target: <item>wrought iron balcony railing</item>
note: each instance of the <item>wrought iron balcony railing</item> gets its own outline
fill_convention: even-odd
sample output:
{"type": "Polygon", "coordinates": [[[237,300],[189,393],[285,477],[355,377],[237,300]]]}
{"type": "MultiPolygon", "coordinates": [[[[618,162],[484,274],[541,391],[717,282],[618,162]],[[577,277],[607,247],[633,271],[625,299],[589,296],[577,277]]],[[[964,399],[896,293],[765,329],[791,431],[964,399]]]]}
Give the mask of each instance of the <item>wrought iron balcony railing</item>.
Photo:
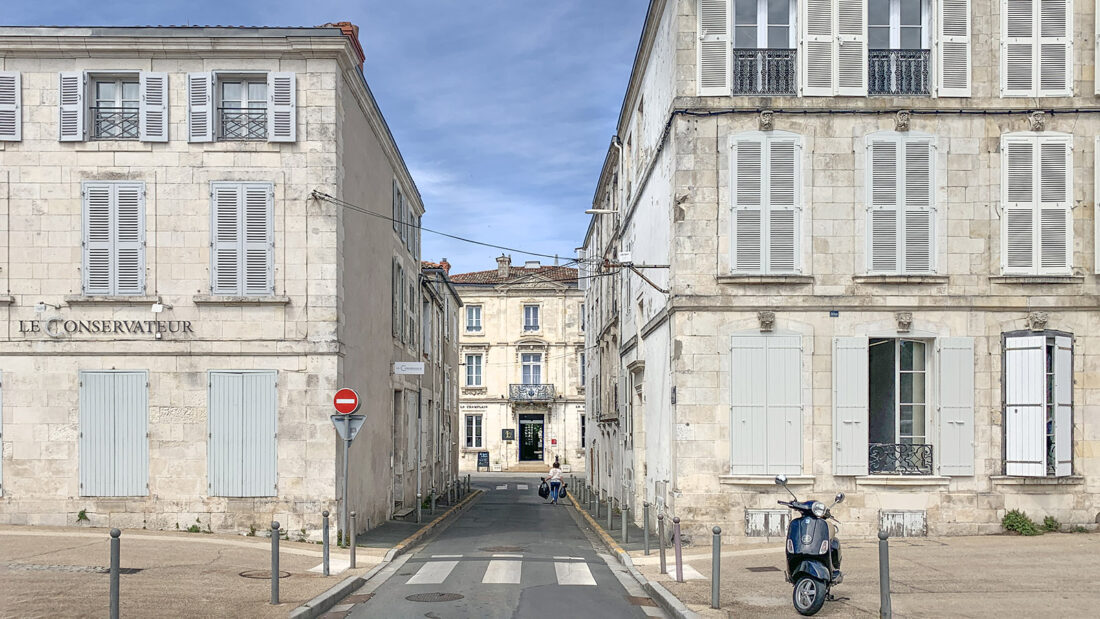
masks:
{"type": "Polygon", "coordinates": [[[556,394],[555,385],[551,384],[511,384],[509,387],[509,399],[513,401],[528,402],[540,402],[553,400],[556,394]]]}
{"type": "Polygon", "coordinates": [[[933,446],[929,444],[901,444],[869,443],[869,473],[874,474],[919,475],[933,475],[933,446]]]}
{"type": "Polygon", "coordinates": [[[870,49],[868,53],[868,92],[872,95],[930,95],[930,50],[916,49],[870,49]]]}
{"type": "Polygon", "coordinates": [[[139,109],[124,107],[90,107],[92,119],[92,139],[105,140],[126,140],[139,138],[139,109]]]}
{"type": "Polygon", "coordinates": [[[227,140],[267,140],[267,110],[263,108],[238,108],[219,108],[220,122],[220,138],[227,140]]]}
{"type": "Polygon", "coordinates": [[[733,49],[732,80],[733,94],[750,95],[796,95],[797,81],[796,50],[772,48],[766,49],[742,49],[733,49]]]}

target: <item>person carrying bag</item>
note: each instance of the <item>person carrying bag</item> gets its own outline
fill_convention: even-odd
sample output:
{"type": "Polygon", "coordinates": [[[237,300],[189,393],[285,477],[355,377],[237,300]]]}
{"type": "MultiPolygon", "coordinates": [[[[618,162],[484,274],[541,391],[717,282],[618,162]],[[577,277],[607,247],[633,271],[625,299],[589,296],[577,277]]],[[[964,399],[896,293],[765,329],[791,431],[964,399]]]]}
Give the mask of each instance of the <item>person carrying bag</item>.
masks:
{"type": "Polygon", "coordinates": [[[562,485],[562,472],[559,463],[556,459],[549,472],[550,502],[557,505],[562,485]]]}

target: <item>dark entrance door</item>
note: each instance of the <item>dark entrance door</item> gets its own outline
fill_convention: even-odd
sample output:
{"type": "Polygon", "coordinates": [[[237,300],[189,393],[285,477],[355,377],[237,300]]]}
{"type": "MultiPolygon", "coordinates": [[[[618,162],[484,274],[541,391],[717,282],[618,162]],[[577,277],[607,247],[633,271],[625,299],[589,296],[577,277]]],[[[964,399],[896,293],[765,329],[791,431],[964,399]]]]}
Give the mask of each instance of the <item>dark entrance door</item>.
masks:
{"type": "Polygon", "coordinates": [[[543,461],[543,440],[544,414],[519,414],[520,431],[519,461],[543,461]]]}

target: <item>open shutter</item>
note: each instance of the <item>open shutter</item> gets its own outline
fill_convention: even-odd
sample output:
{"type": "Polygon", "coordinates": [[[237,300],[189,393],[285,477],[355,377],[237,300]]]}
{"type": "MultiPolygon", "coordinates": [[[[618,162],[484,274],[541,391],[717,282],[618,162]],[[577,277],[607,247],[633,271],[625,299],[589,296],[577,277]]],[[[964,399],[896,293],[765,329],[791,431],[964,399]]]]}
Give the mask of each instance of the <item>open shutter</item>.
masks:
{"type": "Polygon", "coordinates": [[[834,474],[839,475],[866,475],[868,471],[868,375],[868,337],[836,337],[833,343],[833,409],[835,449],[834,454],[834,474]]]}
{"type": "Polygon", "coordinates": [[[1036,244],[1034,239],[1036,155],[1034,139],[1026,137],[1004,138],[1002,144],[1002,185],[1004,210],[1002,218],[1002,266],[1005,273],[1029,274],[1034,269],[1036,244]]]}
{"type": "Polygon", "coordinates": [[[1002,39],[1001,54],[1002,96],[1035,96],[1036,50],[1035,24],[1036,4],[1039,0],[1003,0],[1002,9],[1002,39]]]}
{"type": "Polygon", "coordinates": [[[84,141],[84,119],[85,115],[84,102],[85,74],[81,72],[61,72],[59,76],[59,141],[84,141]]]}
{"type": "Polygon", "coordinates": [[[144,212],[144,192],[143,185],[139,183],[120,183],[115,185],[116,198],[115,203],[115,257],[116,279],[114,294],[121,295],[142,295],[145,290],[145,275],[144,252],[145,239],[144,212]]]}
{"type": "Polygon", "coordinates": [[[19,72],[5,71],[0,71],[0,141],[21,141],[21,77],[19,72]]]}
{"type": "Polygon", "coordinates": [[[392,205],[392,217],[393,229],[395,232],[399,232],[400,212],[400,208],[401,201],[399,185],[396,179],[393,180],[392,205]]]}
{"type": "Polygon", "coordinates": [[[731,138],[731,151],[730,158],[733,168],[731,176],[735,184],[732,194],[733,206],[734,241],[732,267],[735,272],[760,273],[763,269],[763,157],[764,141],[762,137],[731,138]]]}
{"type": "Polygon", "coordinates": [[[898,247],[899,243],[898,200],[899,190],[898,159],[899,139],[875,138],[869,142],[867,159],[870,171],[869,194],[869,271],[873,273],[897,273],[899,265],[898,247]]]}
{"type": "Polygon", "coordinates": [[[904,159],[903,171],[904,179],[902,185],[904,196],[903,203],[904,211],[903,245],[904,249],[903,264],[905,273],[927,273],[934,270],[934,244],[933,207],[934,185],[932,181],[934,165],[933,146],[930,139],[905,139],[901,146],[901,154],[904,159]]]}
{"type": "Polygon", "coordinates": [[[941,97],[969,97],[971,93],[971,52],[970,48],[971,32],[971,13],[970,0],[939,0],[937,56],[939,82],[937,94],[941,97]]]}
{"type": "Polygon", "coordinates": [[[837,51],[836,58],[837,94],[843,96],[867,96],[867,57],[866,0],[836,0],[837,22],[837,51]]]}
{"type": "Polygon", "coordinates": [[[769,367],[767,361],[766,336],[762,335],[733,336],[731,350],[731,474],[768,474],[766,466],[767,426],[767,405],[769,367]]]}
{"type": "Polygon", "coordinates": [[[244,267],[244,287],[246,295],[273,295],[273,197],[272,186],[265,184],[245,184],[243,191],[244,196],[243,211],[244,267]]]}
{"type": "Polygon", "coordinates": [[[268,74],[269,111],[268,116],[268,140],[272,142],[296,142],[296,81],[294,73],[284,72],[273,72],[268,74]]]}
{"type": "Polygon", "coordinates": [[[1036,0],[1039,4],[1039,53],[1038,96],[1072,96],[1072,7],[1071,0],[1036,0]]]}
{"type": "Polygon", "coordinates": [[[213,105],[213,81],[211,72],[187,73],[188,95],[188,142],[208,142],[213,141],[214,112],[213,105]]]}
{"type": "Polygon", "coordinates": [[[767,273],[798,273],[800,264],[799,246],[800,184],[800,144],[794,138],[768,138],[767,166],[768,174],[766,178],[768,202],[767,217],[767,273]]]}
{"type": "Polygon", "coordinates": [[[240,283],[241,266],[240,208],[241,198],[241,185],[234,183],[215,183],[212,189],[212,255],[211,259],[212,277],[212,293],[216,295],[243,295],[240,283]]]}
{"type": "Polygon", "coordinates": [[[83,190],[83,294],[90,296],[111,294],[112,235],[111,231],[112,189],[110,183],[85,183],[83,190]]]}
{"type": "Polygon", "coordinates": [[[731,94],[729,81],[731,48],[729,30],[729,0],[699,0],[698,9],[698,95],[703,96],[718,96],[731,94]]]}
{"type": "Polygon", "coordinates": [[[1046,435],[1044,405],[1044,385],[1046,373],[1045,358],[1045,336],[1014,336],[1005,338],[1004,369],[1005,413],[1005,446],[1006,474],[1020,476],[1045,476],[1046,435]]]}
{"type": "Polygon", "coordinates": [[[1072,259],[1072,214],[1071,210],[1072,188],[1072,168],[1070,142],[1063,139],[1042,137],[1038,139],[1039,159],[1039,273],[1066,273],[1070,271],[1072,259]]]}
{"type": "Polygon", "coordinates": [[[834,92],[836,45],[834,30],[834,0],[806,0],[800,3],[803,8],[802,22],[803,34],[802,49],[799,53],[802,59],[802,95],[807,96],[832,96],[834,92]]]}
{"type": "Polygon", "coordinates": [[[400,294],[401,286],[399,276],[399,269],[397,259],[394,257],[391,267],[391,302],[392,306],[391,311],[391,335],[396,338],[399,333],[400,314],[398,296],[400,294]]]}
{"type": "Polygon", "coordinates": [[[802,401],[801,336],[773,336],[766,337],[767,351],[766,401],[767,405],[767,473],[772,474],[780,473],[797,475],[802,473],[802,401]]]}
{"type": "Polygon", "coordinates": [[[1053,364],[1054,389],[1053,390],[1054,424],[1055,476],[1072,475],[1073,409],[1073,375],[1072,338],[1065,336],[1056,336],[1053,364]]]}
{"type": "Polygon", "coordinates": [[[940,475],[974,476],[974,364],[973,337],[939,338],[939,341],[939,443],[937,447],[940,475]]]}
{"type": "Polygon", "coordinates": [[[148,142],[168,142],[168,78],[166,73],[140,72],[140,95],[139,124],[140,140],[148,142]]]}

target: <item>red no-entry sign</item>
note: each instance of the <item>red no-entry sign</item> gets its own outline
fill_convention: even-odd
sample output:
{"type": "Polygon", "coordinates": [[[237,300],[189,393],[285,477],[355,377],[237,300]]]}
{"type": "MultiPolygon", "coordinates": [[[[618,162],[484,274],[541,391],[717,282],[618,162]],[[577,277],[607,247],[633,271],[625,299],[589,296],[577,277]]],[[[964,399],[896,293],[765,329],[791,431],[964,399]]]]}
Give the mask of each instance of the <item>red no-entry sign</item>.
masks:
{"type": "Polygon", "coordinates": [[[350,414],[355,412],[358,408],[360,403],[358,394],[352,389],[348,388],[342,388],[335,393],[334,400],[334,407],[337,412],[343,414],[350,414]]]}

